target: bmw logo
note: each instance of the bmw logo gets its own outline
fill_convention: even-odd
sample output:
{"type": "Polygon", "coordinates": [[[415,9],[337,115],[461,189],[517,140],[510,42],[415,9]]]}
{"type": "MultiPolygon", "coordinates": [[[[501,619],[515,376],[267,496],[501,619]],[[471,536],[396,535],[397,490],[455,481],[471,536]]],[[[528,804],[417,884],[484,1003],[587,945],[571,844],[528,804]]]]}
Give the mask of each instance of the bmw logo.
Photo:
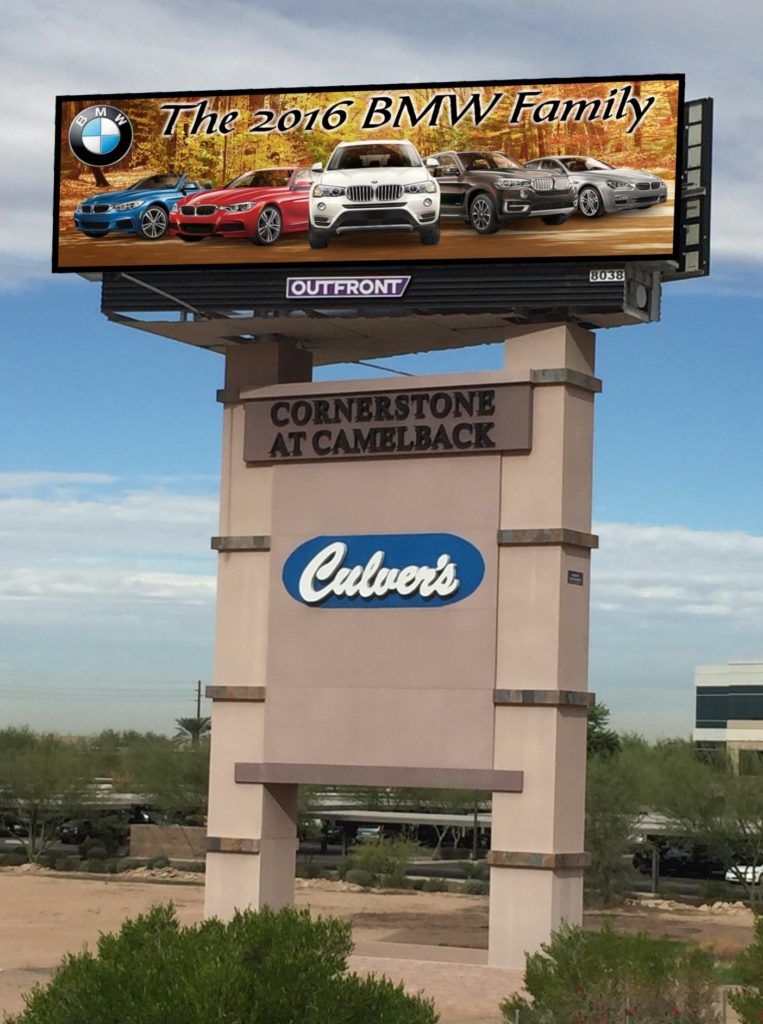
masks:
{"type": "Polygon", "coordinates": [[[133,129],[129,119],[119,108],[103,104],[89,107],[79,113],[72,121],[69,128],[69,143],[71,151],[78,160],[90,166],[99,167],[107,166],[117,163],[129,152],[133,141],[133,129]]]}

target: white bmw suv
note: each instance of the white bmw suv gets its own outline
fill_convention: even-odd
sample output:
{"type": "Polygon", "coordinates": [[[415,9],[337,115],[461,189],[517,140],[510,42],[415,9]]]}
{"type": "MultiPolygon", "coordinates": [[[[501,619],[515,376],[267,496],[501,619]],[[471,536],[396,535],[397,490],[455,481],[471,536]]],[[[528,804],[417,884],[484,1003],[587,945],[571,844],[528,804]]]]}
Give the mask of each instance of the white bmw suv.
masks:
{"type": "Polygon", "coordinates": [[[418,232],[423,245],[435,245],[440,239],[440,193],[438,185],[429,170],[439,164],[433,157],[423,161],[413,143],[397,140],[376,140],[370,141],[340,143],[333,152],[325,168],[318,162],[312,169],[320,174],[311,191],[309,203],[309,244],[312,249],[322,249],[328,246],[331,235],[349,232],[383,230],[405,230],[418,232]]]}

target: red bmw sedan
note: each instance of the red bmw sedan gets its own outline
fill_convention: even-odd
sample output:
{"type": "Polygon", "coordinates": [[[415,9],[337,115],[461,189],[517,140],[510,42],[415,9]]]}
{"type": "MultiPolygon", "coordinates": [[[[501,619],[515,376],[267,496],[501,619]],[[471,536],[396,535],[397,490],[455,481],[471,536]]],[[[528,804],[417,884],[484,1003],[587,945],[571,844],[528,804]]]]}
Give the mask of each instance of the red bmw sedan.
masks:
{"type": "Polygon", "coordinates": [[[268,168],[246,172],[220,189],[197,193],[175,204],[170,214],[170,234],[189,242],[212,236],[247,239],[258,245],[272,245],[285,233],[307,231],[309,194],[315,174],[309,168],[268,168]]]}

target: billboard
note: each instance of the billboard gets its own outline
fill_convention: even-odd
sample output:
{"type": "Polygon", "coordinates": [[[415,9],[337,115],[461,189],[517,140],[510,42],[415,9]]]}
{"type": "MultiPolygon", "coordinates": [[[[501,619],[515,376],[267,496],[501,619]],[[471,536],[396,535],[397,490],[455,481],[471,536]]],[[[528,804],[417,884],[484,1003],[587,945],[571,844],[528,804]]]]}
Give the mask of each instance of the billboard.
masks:
{"type": "Polygon", "coordinates": [[[681,166],[679,160],[684,84],[681,74],[624,78],[458,83],[205,93],[59,97],[57,101],[53,265],[55,271],[264,266],[312,268],[385,264],[672,259],[678,251],[681,166]]]}

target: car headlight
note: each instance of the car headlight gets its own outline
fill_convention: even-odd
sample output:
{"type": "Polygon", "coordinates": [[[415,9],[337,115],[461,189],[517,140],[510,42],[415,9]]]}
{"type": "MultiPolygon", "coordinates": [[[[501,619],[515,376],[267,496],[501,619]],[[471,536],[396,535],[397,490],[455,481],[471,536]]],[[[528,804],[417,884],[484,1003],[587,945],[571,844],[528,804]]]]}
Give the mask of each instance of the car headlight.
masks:
{"type": "Polygon", "coordinates": [[[314,186],[313,192],[313,196],[317,198],[328,197],[335,197],[344,196],[346,193],[346,188],[341,186],[323,185],[318,184],[314,186]]]}
{"type": "Polygon", "coordinates": [[[406,193],[418,194],[423,193],[435,193],[437,190],[437,186],[433,180],[429,179],[428,180],[403,186],[406,193]]]}
{"type": "Polygon", "coordinates": [[[629,190],[633,190],[635,186],[632,183],[618,179],[606,179],[606,185],[612,189],[629,190]]]}
{"type": "Polygon", "coordinates": [[[508,189],[518,189],[527,187],[531,185],[530,179],[523,179],[501,178],[495,182],[496,187],[503,190],[508,189]]]}
{"type": "Polygon", "coordinates": [[[135,200],[116,204],[110,207],[110,211],[118,211],[120,212],[135,209],[143,205],[145,201],[143,200],[135,200]]]}
{"type": "Polygon", "coordinates": [[[83,211],[83,207],[84,203],[83,202],[79,202],[76,207],[75,212],[78,213],[82,213],[83,211]]]}
{"type": "Polygon", "coordinates": [[[243,202],[241,203],[237,203],[224,205],[220,205],[220,209],[232,213],[241,213],[249,211],[255,208],[257,204],[253,202],[243,202]]]}

